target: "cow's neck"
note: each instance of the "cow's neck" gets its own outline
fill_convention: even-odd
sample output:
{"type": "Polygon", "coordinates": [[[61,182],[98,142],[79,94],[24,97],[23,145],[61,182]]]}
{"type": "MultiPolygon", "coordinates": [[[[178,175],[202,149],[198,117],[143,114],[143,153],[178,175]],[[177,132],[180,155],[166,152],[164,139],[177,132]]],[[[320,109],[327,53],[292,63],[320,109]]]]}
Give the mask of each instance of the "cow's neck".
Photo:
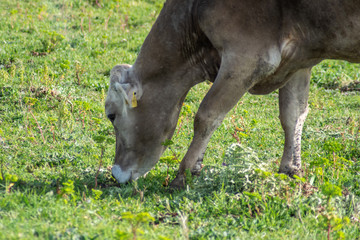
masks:
{"type": "Polygon", "coordinates": [[[207,39],[201,31],[197,24],[196,17],[196,10],[194,10],[197,0],[184,0],[180,1],[174,0],[167,0],[158,18],[153,26],[142,47],[138,57],[134,65],[134,69],[140,80],[145,84],[148,82],[159,81],[169,84],[170,81],[179,82],[187,88],[207,79],[212,81],[216,76],[220,60],[215,50],[210,44],[206,44],[207,39]]]}
{"type": "Polygon", "coordinates": [[[167,0],[160,14],[147,37],[133,66],[132,70],[142,87],[143,93],[139,105],[145,112],[152,108],[158,109],[153,114],[161,114],[158,120],[170,125],[166,127],[167,137],[170,138],[174,131],[180,110],[185,97],[191,87],[207,79],[215,78],[220,59],[214,49],[208,49],[205,51],[200,43],[201,39],[197,40],[201,33],[197,36],[192,35],[198,30],[194,25],[192,13],[194,0],[167,0]],[[214,67],[208,67],[209,64],[214,67]],[[203,66],[206,62],[207,66],[203,66]]]}
{"type": "Polygon", "coordinates": [[[179,6],[177,11],[172,10],[176,5],[181,5],[189,1],[167,1],[164,6],[160,14],[143,44],[140,52],[134,65],[134,70],[140,81],[144,84],[150,81],[165,81],[164,77],[167,75],[173,74],[181,69],[184,64],[184,60],[179,51],[179,47],[181,38],[179,35],[181,32],[181,26],[180,22],[184,23],[187,15],[190,15],[185,10],[186,8],[179,6]]]}

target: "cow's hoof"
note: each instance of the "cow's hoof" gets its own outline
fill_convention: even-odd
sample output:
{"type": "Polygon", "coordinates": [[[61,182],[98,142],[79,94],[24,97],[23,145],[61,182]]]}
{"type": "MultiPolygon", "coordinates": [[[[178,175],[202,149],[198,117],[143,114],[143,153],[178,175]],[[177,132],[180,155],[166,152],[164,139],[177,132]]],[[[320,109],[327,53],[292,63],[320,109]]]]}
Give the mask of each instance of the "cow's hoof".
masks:
{"type": "Polygon", "coordinates": [[[295,175],[299,177],[302,177],[304,175],[304,171],[302,169],[294,168],[284,168],[286,169],[281,169],[280,168],[279,173],[285,174],[292,178],[294,178],[294,174],[295,175]]]}
{"type": "Polygon", "coordinates": [[[175,179],[171,182],[170,187],[172,189],[178,189],[180,190],[185,188],[186,184],[186,179],[184,175],[180,175],[178,174],[175,179]]]}
{"type": "Polygon", "coordinates": [[[204,166],[202,163],[203,162],[197,162],[197,163],[191,171],[192,176],[200,176],[201,172],[201,171],[204,166]]]}

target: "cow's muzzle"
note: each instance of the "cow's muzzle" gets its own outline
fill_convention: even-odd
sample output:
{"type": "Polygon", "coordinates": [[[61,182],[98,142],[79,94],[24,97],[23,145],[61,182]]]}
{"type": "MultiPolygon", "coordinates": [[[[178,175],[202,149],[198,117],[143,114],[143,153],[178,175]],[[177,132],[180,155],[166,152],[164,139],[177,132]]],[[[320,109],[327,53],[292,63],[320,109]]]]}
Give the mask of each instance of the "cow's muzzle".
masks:
{"type": "Polygon", "coordinates": [[[115,164],[112,168],[112,174],[115,179],[120,183],[125,183],[132,179],[132,173],[131,169],[130,169],[123,171],[119,165],[115,164]]]}

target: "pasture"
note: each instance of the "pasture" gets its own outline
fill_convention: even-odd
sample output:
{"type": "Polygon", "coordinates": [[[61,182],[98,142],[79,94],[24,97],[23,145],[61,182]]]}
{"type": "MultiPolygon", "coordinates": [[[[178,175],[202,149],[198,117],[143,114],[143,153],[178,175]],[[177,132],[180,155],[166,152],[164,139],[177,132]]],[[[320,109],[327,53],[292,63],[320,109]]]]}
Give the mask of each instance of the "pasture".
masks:
{"type": "Polygon", "coordinates": [[[144,177],[125,185],[118,185],[110,173],[115,151],[115,138],[112,125],[105,117],[104,106],[111,67],[121,63],[133,63],[145,38],[161,9],[164,0],[25,0],[21,1],[1,0],[0,6],[0,239],[360,239],[360,65],[328,60],[314,67],[309,103],[310,111],[303,130],[302,153],[304,176],[292,179],[277,173],[283,149],[284,136],[278,117],[278,92],[261,97],[246,94],[229,114],[210,141],[204,160],[205,167],[199,177],[187,176],[188,187],[181,191],[171,191],[168,187],[190,143],[194,116],[199,105],[211,85],[207,82],[194,86],[185,100],[174,136],[156,167],[144,177]]]}

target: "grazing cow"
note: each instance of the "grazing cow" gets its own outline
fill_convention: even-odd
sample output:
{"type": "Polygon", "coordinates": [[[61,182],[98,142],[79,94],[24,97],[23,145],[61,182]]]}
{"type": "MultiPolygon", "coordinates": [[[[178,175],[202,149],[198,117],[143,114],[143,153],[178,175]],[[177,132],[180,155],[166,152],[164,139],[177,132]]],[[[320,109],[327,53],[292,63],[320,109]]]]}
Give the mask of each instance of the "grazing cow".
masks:
{"type": "Polygon", "coordinates": [[[354,62],[360,62],[360,0],[228,0],[167,0],[159,16],[146,39],[133,66],[127,65],[119,65],[114,67],[111,72],[109,89],[105,107],[107,116],[113,123],[116,135],[115,163],[112,169],[113,176],[121,183],[140,177],[150,170],[157,162],[165,148],[161,143],[173,136],[183,101],[190,88],[207,79],[214,83],[200,105],[194,121],[194,138],[181,164],[177,175],[170,186],[183,188],[185,170],[190,169],[194,172],[199,171],[205,150],[213,132],[221,123],[225,116],[246,92],[253,94],[267,94],[279,89],[280,120],[285,133],[285,144],[279,172],[291,175],[301,173],[301,133],[308,110],[308,97],[311,68],[324,59],[339,59],[354,62]]]}

